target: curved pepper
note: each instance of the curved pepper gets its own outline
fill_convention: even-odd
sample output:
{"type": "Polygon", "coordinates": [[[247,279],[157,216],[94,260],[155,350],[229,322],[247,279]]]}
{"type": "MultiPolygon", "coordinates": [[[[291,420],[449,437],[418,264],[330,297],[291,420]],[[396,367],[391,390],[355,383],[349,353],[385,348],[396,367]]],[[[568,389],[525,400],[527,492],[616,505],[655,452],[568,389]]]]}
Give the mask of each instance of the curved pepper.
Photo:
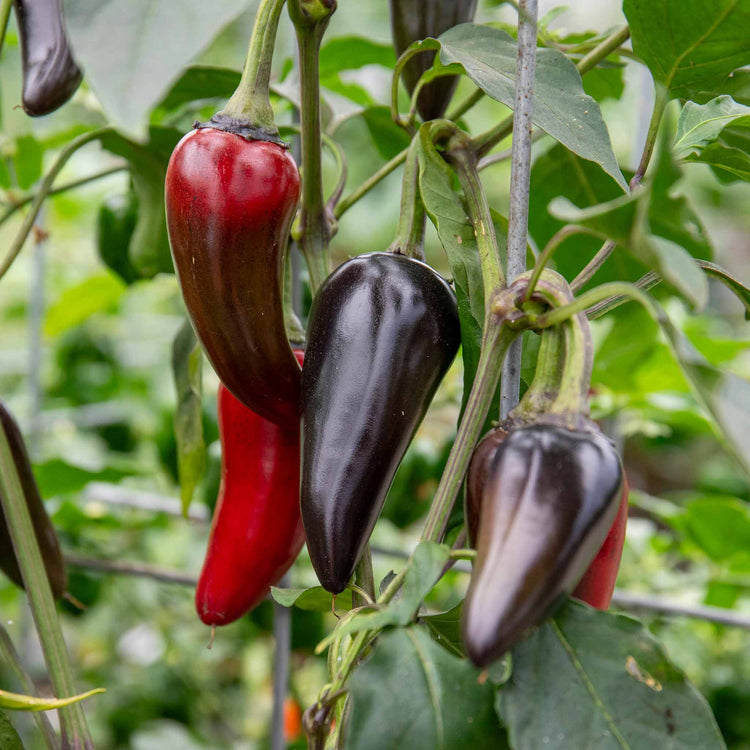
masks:
{"type": "MultiPolygon", "coordinates": [[[[300,455],[298,418],[281,425],[269,422],[248,409],[221,384],[218,397],[219,430],[222,447],[222,469],[220,490],[213,517],[207,552],[196,591],[196,607],[199,617],[205,624],[214,626],[230,624],[259,604],[268,593],[270,586],[278,582],[294,562],[304,542],[299,502],[299,471],[300,455]]],[[[304,356],[301,351],[295,351],[300,364],[304,356]]]]}
{"type": "Polygon", "coordinates": [[[208,127],[192,131],[177,144],[169,163],[166,180],[166,212],[172,255],[187,309],[198,336],[216,372],[227,388],[251,410],[268,420],[280,423],[299,416],[300,368],[288,342],[284,325],[283,280],[288,234],[299,196],[299,171],[287,149],[270,141],[248,140],[237,134],[208,127]]]}
{"type": "MultiPolygon", "coordinates": [[[[47,513],[38,489],[20,429],[4,402],[0,401],[0,424],[6,435],[23,491],[52,592],[56,599],[65,593],[67,586],[67,573],[56,533],[47,513]]],[[[24,588],[22,576],[18,563],[1,503],[0,504],[0,568],[16,586],[24,588]]]]}
{"type": "Polygon", "coordinates": [[[619,569],[625,540],[628,515],[628,490],[627,481],[624,481],[619,510],[603,544],[573,592],[572,596],[600,610],[607,610],[610,604],[614,590],[619,569]]]}
{"type": "Polygon", "coordinates": [[[41,116],[51,113],[67,101],[77,89],[82,79],[82,74],[72,57],[62,15],[62,0],[14,0],[23,66],[23,81],[22,104],[24,111],[31,116],[41,116]]]}
{"type": "Polygon", "coordinates": [[[477,556],[463,611],[463,636],[469,657],[479,666],[486,666],[507,651],[529,628],[539,624],[561,598],[572,591],[604,541],[617,512],[623,480],[622,466],[613,445],[596,430],[570,430],[556,425],[540,423],[525,427],[490,432],[482,441],[469,468],[467,491],[468,527],[476,537],[477,556]]]}
{"type": "Polygon", "coordinates": [[[129,254],[129,247],[137,222],[137,198],[132,191],[124,194],[111,196],[100,205],[97,218],[96,235],[97,250],[103,263],[117,274],[127,284],[131,284],[139,278],[139,274],[131,262],[129,254]]]}
{"type": "MultiPolygon", "coordinates": [[[[472,21],[476,12],[477,0],[390,0],[392,35],[397,56],[401,55],[413,42],[430,37],[436,38],[449,29],[459,24],[472,21]]],[[[459,76],[443,76],[432,81],[423,88],[418,98],[417,106],[421,117],[426,121],[442,117],[458,84],[459,76]]],[[[404,71],[404,81],[410,94],[413,92],[421,75],[433,65],[434,52],[425,52],[415,55],[406,65],[404,71]]]]}
{"type": "Polygon", "coordinates": [[[303,443],[301,498],[302,515],[312,564],[322,585],[333,593],[340,593],[348,583],[380,513],[393,476],[442,379],[458,349],[460,337],[456,298],[446,281],[425,264],[402,255],[375,253],[357,257],[341,265],[321,286],[310,313],[305,364],[302,379],[303,443]]]}

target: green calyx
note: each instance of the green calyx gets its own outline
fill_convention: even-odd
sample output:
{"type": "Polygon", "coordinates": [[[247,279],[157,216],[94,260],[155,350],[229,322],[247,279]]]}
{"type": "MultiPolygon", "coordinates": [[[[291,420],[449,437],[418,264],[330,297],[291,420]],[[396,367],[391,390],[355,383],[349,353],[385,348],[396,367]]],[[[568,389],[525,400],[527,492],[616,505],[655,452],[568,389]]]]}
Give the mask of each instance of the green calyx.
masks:
{"type": "Polygon", "coordinates": [[[289,5],[289,15],[295,26],[317,26],[327,21],[337,8],[337,4],[336,0],[290,0],[289,5]]]}
{"type": "Polygon", "coordinates": [[[280,15],[286,0],[261,0],[256,16],[240,83],[223,110],[215,115],[206,126],[237,133],[250,140],[260,139],[281,143],[271,106],[269,90],[273,54],[280,15]]]}
{"type": "MultiPolygon", "coordinates": [[[[542,338],[534,378],[519,404],[511,413],[509,418],[513,421],[526,423],[543,421],[557,424],[572,429],[586,429],[590,424],[588,417],[588,399],[593,361],[593,351],[590,329],[585,313],[579,313],[556,325],[541,330],[542,338]]],[[[531,300],[553,307],[559,307],[571,303],[574,298],[565,279],[554,271],[546,269],[542,272],[531,300]]],[[[514,285],[522,288],[532,275],[528,272],[517,279],[514,285]]]]}

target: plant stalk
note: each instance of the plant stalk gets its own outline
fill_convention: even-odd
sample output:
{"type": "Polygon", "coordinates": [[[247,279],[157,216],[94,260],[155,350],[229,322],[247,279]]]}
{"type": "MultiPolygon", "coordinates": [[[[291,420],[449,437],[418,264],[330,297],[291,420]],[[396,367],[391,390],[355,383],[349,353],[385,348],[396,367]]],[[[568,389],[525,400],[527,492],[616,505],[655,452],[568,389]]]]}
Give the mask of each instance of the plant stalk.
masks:
{"type": "Polygon", "coordinates": [[[320,46],[331,15],[336,9],[335,0],[290,0],[289,13],[295,27],[299,51],[301,98],[302,195],[298,232],[298,242],[309,269],[311,286],[314,294],[329,273],[328,247],[332,233],[323,193],[321,126],[320,116],[319,61],[320,46]]]}
{"type": "Polygon", "coordinates": [[[449,517],[467,470],[470,459],[489,410],[507,350],[515,335],[501,320],[491,320],[485,331],[485,335],[475,378],[457,434],[444,471],[434,497],[421,537],[422,541],[441,542],[449,517]]]}
{"type": "Polygon", "coordinates": [[[419,184],[418,141],[414,139],[409,148],[403,175],[401,205],[396,237],[390,247],[389,251],[424,261],[425,212],[419,192],[419,184]]]}
{"type": "MultiPolygon", "coordinates": [[[[0,497],[32,612],[41,643],[50,678],[56,697],[63,698],[76,695],[75,683],[47,574],[27,506],[8,440],[5,431],[0,428],[0,497]]],[[[68,746],[77,750],[94,750],[84,714],[80,703],[58,709],[64,746],[68,746]]]]}
{"type": "Polygon", "coordinates": [[[2,0],[2,4],[0,4],[0,54],[3,48],[12,5],[14,0],[2,0]]]}
{"type": "Polygon", "coordinates": [[[253,127],[261,129],[270,135],[277,135],[278,131],[270,101],[270,82],[273,54],[280,15],[286,0],[261,0],[257,11],[240,82],[237,88],[220,114],[239,120],[245,121],[253,127]]]}
{"type": "MultiPolygon", "coordinates": [[[[537,0],[521,0],[518,24],[518,49],[516,65],[516,79],[515,102],[513,117],[513,132],[507,250],[507,278],[510,283],[525,270],[527,245],[531,160],[531,144],[536,58],[537,23],[537,0]]],[[[510,348],[503,367],[500,403],[500,416],[503,420],[517,404],[520,396],[521,350],[521,341],[519,337],[510,348]]]]}

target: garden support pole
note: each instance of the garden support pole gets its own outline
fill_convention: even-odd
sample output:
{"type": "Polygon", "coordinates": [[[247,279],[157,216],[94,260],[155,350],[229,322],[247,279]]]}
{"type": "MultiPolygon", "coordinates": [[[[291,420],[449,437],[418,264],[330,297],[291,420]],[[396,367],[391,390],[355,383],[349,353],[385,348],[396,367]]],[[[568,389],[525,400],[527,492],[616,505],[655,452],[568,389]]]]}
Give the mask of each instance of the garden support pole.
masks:
{"type": "MultiPolygon", "coordinates": [[[[510,284],[519,275],[525,271],[527,242],[533,100],[533,88],[536,58],[537,0],[521,0],[519,9],[518,46],[516,69],[516,88],[513,121],[513,136],[506,274],[506,283],[510,284]]],[[[518,337],[509,348],[502,372],[501,389],[501,419],[505,419],[512,408],[518,403],[520,390],[521,352],[521,337],[518,337]]]]}

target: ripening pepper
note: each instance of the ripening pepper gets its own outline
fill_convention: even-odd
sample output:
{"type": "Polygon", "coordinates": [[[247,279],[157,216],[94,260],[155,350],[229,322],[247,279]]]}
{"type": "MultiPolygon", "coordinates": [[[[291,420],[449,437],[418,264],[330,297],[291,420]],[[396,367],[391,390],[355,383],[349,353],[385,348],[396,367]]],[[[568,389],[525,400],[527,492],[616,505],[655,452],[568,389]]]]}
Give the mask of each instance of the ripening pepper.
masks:
{"type": "Polygon", "coordinates": [[[298,418],[301,371],[287,338],[284,322],[283,279],[289,231],[299,198],[300,182],[297,166],[286,148],[274,140],[249,140],[241,134],[212,127],[201,127],[187,134],[176,147],[169,162],[166,180],[166,212],[172,255],[186,307],[196,332],[220,380],[243,403],[261,417],[279,423],[298,418]]]}
{"type": "Polygon", "coordinates": [[[82,75],[72,56],[65,29],[62,11],[62,0],[14,0],[23,66],[22,107],[29,116],[42,116],[52,112],[64,104],[78,88],[82,79],[82,75]]]}
{"type": "Polygon", "coordinates": [[[339,593],[346,587],[378,518],[394,474],[443,377],[457,352],[460,336],[456,298],[448,283],[428,266],[406,256],[388,253],[373,253],[354,258],[341,265],[321,286],[311,309],[302,379],[303,440],[301,506],[309,553],[320,583],[330,592],[339,593]]]}
{"type": "MultiPolygon", "coordinates": [[[[300,462],[299,419],[295,417],[282,424],[275,424],[264,419],[246,407],[221,384],[218,397],[219,430],[222,447],[222,468],[220,489],[213,517],[207,553],[196,590],[196,608],[201,621],[210,626],[226,625],[236,620],[259,604],[294,562],[304,542],[299,502],[299,468],[300,462]]],[[[295,351],[298,361],[302,362],[303,352],[295,351]]]]}
{"type": "MultiPolygon", "coordinates": [[[[430,37],[436,38],[449,29],[459,24],[473,21],[478,0],[390,0],[392,34],[396,53],[399,57],[413,42],[430,37]]],[[[417,107],[421,117],[426,121],[442,117],[458,84],[459,76],[443,76],[432,81],[423,88],[418,98],[417,107]]],[[[432,66],[435,52],[422,52],[410,59],[404,68],[404,81],[410,94],[413,92],[421,75],[432,66]]]]}
{"type": "Polygon", "coordinates": [[[617,514],[623,481],[622,465],[612,443],[594,428],[572,430],[556,424],[540,423],[491,431],[478,446],[470,464],[467,486],[467,525],[478,552],[463,611],[463,638],[469,657],[477,666],[486,666],[506,652],[528,629],[540,623],[564,596],[571,593],[602,545],[617,514]]]}
{"type": "MultiPolygon", "coordinates": [[[[67,586],[67,573],[56,533],[47,513],[37,486],[21,432],[15,420],[4,402],[0,401],[0,424],[7,438],[31,519],[54,598],[58,598],[65,593],[67,586]]],[[[24,588],[22,576],[1,502],[0,504],[0,569],[19,587],[24,588]]]]}
{"type": "Polygon", "coordinates": [[[611,601],[617,578],[625,540],[628,515],[628,488],[626,479],[623,483],[623,488],[618,512],[604,542],[573,592],[572,596],[600,610],[607,610],[611,601]]]}

